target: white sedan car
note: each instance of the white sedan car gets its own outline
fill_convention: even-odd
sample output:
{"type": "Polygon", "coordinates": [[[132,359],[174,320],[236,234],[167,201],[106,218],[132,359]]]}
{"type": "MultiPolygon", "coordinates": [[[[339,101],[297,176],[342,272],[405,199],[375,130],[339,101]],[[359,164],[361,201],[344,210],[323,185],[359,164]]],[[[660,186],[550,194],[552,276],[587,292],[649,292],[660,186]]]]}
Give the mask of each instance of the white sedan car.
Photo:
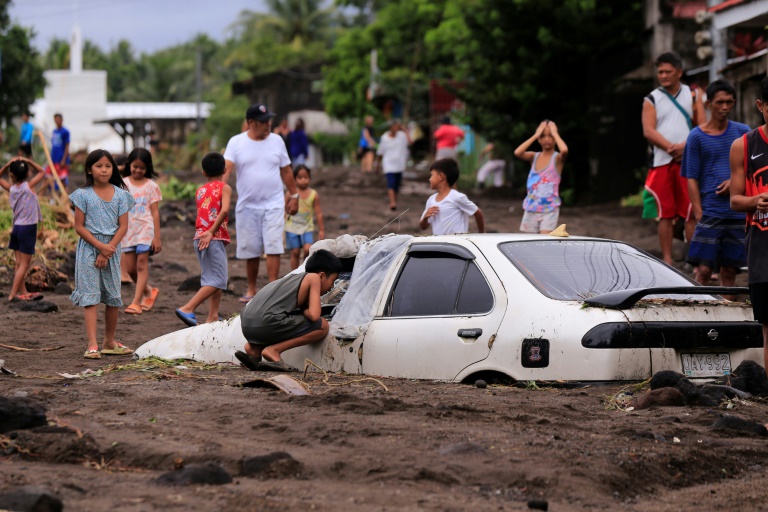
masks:
{"type": "MultiPolygon", "coordinates": [[[[331,318],[331,334],[320,344],[286,351],[283,356],[287,363],[303,369],[307,358],[327,370],[370,375],[469,382],[478,377],[504,376],[517,380],[619,381],[646,379],[659,370],[673,370],[691,377],[714,377],[727,374],[743,360],[763,361],[761,325],[753,321],[750,305],[722,300],[716,293],[746,293],[746,288],[727,289],[701,286],[649,254],[622,242],[593,238],[514,234],[461,235],[414,237],[401,235],[362,243],[346,294],[333,312],[325,308],[331,318]]],[[[245,342],[237,319],[178,331],[149,342],[136,351],[139,357],[191,358],[212,361],[235,361],[233,355],[245,342]]]]}

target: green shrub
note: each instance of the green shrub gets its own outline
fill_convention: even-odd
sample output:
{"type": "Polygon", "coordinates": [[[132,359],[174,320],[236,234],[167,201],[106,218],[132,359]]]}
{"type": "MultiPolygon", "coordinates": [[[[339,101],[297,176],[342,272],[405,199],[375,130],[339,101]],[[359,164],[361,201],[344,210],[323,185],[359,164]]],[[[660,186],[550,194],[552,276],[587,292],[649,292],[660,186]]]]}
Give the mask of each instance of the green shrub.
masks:
{"type": "Polygon", "coordinates": [[[167,181],[158,183],[164,200],[173,200],[194,199],[199,184],[192,182],[184,182],[178,179],[174,176],[171,176],[167,181]]]}

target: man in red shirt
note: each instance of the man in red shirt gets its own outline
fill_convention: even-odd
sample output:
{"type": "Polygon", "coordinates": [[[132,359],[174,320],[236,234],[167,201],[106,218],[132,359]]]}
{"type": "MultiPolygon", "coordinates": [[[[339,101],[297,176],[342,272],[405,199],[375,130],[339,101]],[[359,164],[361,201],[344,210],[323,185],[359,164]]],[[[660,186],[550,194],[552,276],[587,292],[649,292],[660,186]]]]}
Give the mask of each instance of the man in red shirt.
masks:
{"type": "Polygon", "coordinates": [[[436,144],[436,160],[447,158],[451,158],[455,160],[457,157],[457,146],[463,139],[465,135],[464,131],[457,127],[451,124],[450,119],[446,116],[441,121],[441,125],[433,134],[436,144]]]}

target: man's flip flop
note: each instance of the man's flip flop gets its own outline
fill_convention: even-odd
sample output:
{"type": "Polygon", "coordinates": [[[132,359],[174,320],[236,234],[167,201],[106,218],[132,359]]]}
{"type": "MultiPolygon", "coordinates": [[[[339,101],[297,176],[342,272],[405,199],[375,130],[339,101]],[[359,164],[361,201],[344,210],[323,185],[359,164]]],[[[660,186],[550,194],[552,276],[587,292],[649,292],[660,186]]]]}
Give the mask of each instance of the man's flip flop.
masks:
{"type": "Polygon", "coordinates": [[[244,295],[239,298],[239,302],[243,303],[247,303],[255,296],[251,295],[244,295]]]}
{"type": "Polygon", "coordinates": [[[297,369],[292,367],[288,365],[282,360],[274,362],[264,360],[256,366],[256,371],[262,371],[285,372],[294,372],[298,371],[297,369]]]}
{"type": "Polygon", "coordinates": [[[152,308],[159,294],[160,289],[156,288],[152,288],[151,291],[150,297],[144,297],[141,302],[141,309],[144,311],[150,311],[152,308]]]}
{"type": "Polygon", "coordinates": [[[133,354],[133,350],[127,347],[120,343],[116,343],[115,347],[109,349],[105,348],[101,350],[101,355],[129,355],[133,354]]]}
{"type": "Polygon", "coordinates": [[[195,314],[193,313],[187,313],[183,312],[179,309],[175,309],[175,313],[178,318],[188,326],[192,327],[198,325],[195,314]]]}
{"type": "Polygon", "coordinates": [[[254,371],[258,371],[258,366],[262,359],[261,357],[256,358],[249,355],[243,351],[237,350],[234,355],[242,365],[249,370],[254,371]]]}

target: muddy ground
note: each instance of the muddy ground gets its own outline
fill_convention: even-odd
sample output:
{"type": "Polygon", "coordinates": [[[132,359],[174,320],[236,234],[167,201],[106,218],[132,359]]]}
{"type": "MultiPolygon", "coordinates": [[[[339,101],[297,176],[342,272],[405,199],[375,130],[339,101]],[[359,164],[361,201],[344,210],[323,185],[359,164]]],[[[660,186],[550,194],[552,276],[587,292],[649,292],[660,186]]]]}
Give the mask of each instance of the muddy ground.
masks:
{"type": "MultiPolygon", "coordinates": [[[[530,501],[546,502],[550,511],[589,510],[768,510],[768,438],[709,427],[727,408],[667,407],[629,412],[612,408],[609,398],[625,385],[593,386],[576,389],[529,389],[499,385],[481,389],[468,385],[388,379],[357,381],[351,376],[307,375],[311,396],[293,397],[278,391],[238,386],[257,375],[237,367],[187,364],[180,368],[131,364],[129,357],[84,361],[85,344],[82,311],[71,306],[66,295],[47,294],[45,299],[57,304],[60,311],[48,314],[19,312],[0,300],[0,344],[57,350],[22,352],[0,347],[0,359],[19,376],[0,375],[0,395],[33,397],[47,407],[51,427],[0,437],[0,491],[27,485],[42,486],[62,498],[66,510],[144,511],[149,510],[527,510],[530,501]],[[216,462],[232,475],[233,482],[222,485],[165,486],[154,482],[163,472],[198,462],[216,462]],[[283,451],[291,456],[249,472],[245,459],[283,451]],[[97,375],[81,379],[63,379],[58,373],[77,373],[91,368],[97,375]]],[[[119,340],[134,348],[153,337],[184,327],[172,313],[191,294],[175,290],[183,280],[198,273],[191,245],[192,227],[165,208],[167,223],[163,230],[164,250],[152,259],[151,282],[162,290],[154,311],[136,318],[120,313],[119,340]]],[[[355,170],[318,171],[314,184],[321,195],[329,238],[344,233],[375,234],[390,218],[380,176],[362,180],[355,170]]],[[[639,211],[611,205],[564,209],[561,217],[572,234],[609,237],[628,241],[649,251],[656,248],[655,227],[639,218],[639,211]]],[[[489,231],[517,231],[521,217],[521,200],[497,191],[473,196],[485,212],[489,231]]],[[[384,231],[414,233],[429,190],[423,182],[406,181],[400,207],[412,209],[384,231]]],[[[245,290],[243,262],[230,260],[231,293],[222,302],[223,315],[239,312],[238,294],[245,290]]],[[[726,412],[768,423],[768,403],[755,399],[726,412]]],[[[123,286],[124,302],[132,295],[132,286],[123,286]]]]}

